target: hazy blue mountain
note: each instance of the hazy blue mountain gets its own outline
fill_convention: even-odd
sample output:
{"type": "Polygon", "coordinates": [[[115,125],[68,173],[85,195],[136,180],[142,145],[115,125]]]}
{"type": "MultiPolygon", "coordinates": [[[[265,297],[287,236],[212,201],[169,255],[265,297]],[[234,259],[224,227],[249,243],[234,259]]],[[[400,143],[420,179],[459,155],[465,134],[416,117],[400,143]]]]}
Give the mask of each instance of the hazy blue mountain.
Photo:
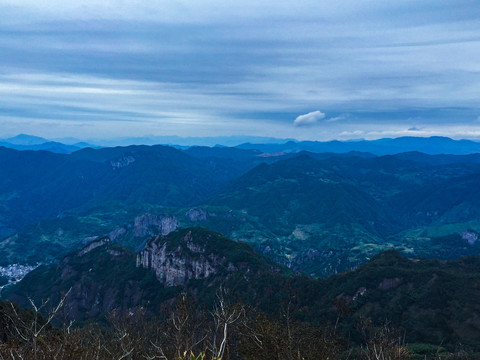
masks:
{"type": "Polygon", "coordinates": [[[281,139],[269,137],[241,136],[229,136],[207,137],[190,137],[168,136],[155,136],[117,138],[119,139],[97,139],[87,141],[103,146],[117,146],[140,145],[159,145],[157,144],[173,146],[213,146],[217,145],[226,146],[235,146],[246,142],[263,143],[267,144],[278,143],[283,143],[291,139],[281,139]]]}
{"type": "Polygon", "coordinates": [[[383,250],[394,249],[419,256],[453,259],[464,255],[480,253],[480,220],[479,155],[431,155],[415,152],[381,156],[360,152],[352,152],[339,154],[302,152],[265,154],[255,150],[220,147],[194,147],[184,150],[163,146],[131,146],[99,149],[86,148],[69,154],[56,154],[44,151],[18,151],[0,148],[0,167],[8,176],[0,177],[0,251],[3,261],[42,261],[60,256],[81,243],[83,239],[98,235],[123,234],[114,237],[124,245],[137,249],[146,238],[134,236],[134,220],[146,214],[165,216],[179,227],[203,226],[250,244],[257,250],[282,263],[315,276],[324,276],[356,267],[383,250]]]}
{"type": "Polygon", "coordinates": [[[129,204],[138,204],[145,203],[169,206],[184,206],[197,203],[211,195],[224,183],[240,175],[254,165],[222,158],[212,158],[207,161],[190,156],[180,150],[163,146],[131,146],[125,147],[94,149],[88,148],[69,154],[55,154],[50,152],[22,151],[0,148],[0,164],[6,176],[0,178],[0,195],[2,202],[0,209],[0,221],[9,224],[27,224],[43,218],[62,216],[63,212],[76,208],[108,201],[119,201],[129,204]]]}
{"type": "Polygon", "coordinates": [[[401,153],[395,155],[396,158],[401,159],[422,163],[434,166],[435,165],[445,165],[459,163],[463,163],[480,164],[480,154],[476,153],[465,155],[456,155],[446,154],[430,155],[416,151],[411,152],[407,152],[401,153]]]}
{"type": "Polygon", "coordinates": [[[29,135],[21,134],[11,138],[0,140],[0,145],[21,150],[45,150],[57,152],[70,152],[86,147],[104,147],[138,145],[154,145],[161,144],[186,149],[192,146],[204,146],[230,147],[234,146],[241,149],[254,150],[267,154],[294,153],[305,151],[315,153],[337,153],[360,152],[378,155],[396,154],[406,152],[421,152],[427,154],[471,154],[480,152],[480,143],[468,140],[455,140],[445,137],[431,137],[427,138],[415,137],[386,138],[377,140],[331,141],[324,142],[316,141],[297,141],[290,139],[281,139],[266,137],[236,136],[224,137],[194,137],[184,138],[176,136],[152,136],[111,139],[88,140],[84,141],[74,138],[64,138],[51,140],[29,135]]]}
{"type": "Polygon", "coordinates": [[[480,152],[480,143],[468,140],[455,140],[445,137],[431,137],[427,138],[417,137],[400,137],[398,138],[389,138],[367,141],[368,140],[350,141],[331,141],[325,142],[309,141],[289,142],[282,144],[265,144],[245,143],[236,147],[246,149],[255,149],[266,153],[293,152],[306,151],[320,153],[330,152],[337,153],[344,153],[352,151],[368,152],[378,155],[396,154],[398,153],[416,151],[428,154],[471,154],[480,152]]]}
{"type": "Polygon", "coordinates": [[[384,211],[378,203],[361,189],[344,180],[332,167],[328,168],[324,166],[317,160],[305,155],[301,155],[294,158],[277,162],[270,165],[260,165],[233,182],[224,194],[218,196],[212,203],[238,209],[245,209],[249,213],[262,219],[269,227],[281,225],[294,228],[298,224],[320,223],[340,224],[357,223],[374,230],[374,223],[388,224],[387,220],[383,218],[384,211]]]}
{"type": "Polygon", "coordinates": [[[205,219],[209,227],[223,232],[236,239],[247,241],[260,251],[267,253],[276,260],[316,276],[345,270],[356,266],[380,251],[393,248],[412,253],[445,258],[452,258],[480,252],[478,245],[475,241],[470,244],[462,237],[471,232],[473,237],[479,230],[480,201],[477,201],[479,164],[467,162],[472,156],[458,156],[448,160],[424,154],[419,155],[420,160],[411,154],[405,158],[401,156],[362,157],[350,156],[325,157],[303,154],[270,164],[259,165],[244,175],[234,180],[219,194],[212,199],[208,204],[234,210],[243,214],[243,219],[232,216],[230,228],[224,227],[217,210],[209,210],[218,216],[205,219]],[[442,230],[424,230],[433,235],[422,238],[422,227],[437,227],[445,224],[442,230]],[[403,231],[419,229],[407,236],[403,231]]]}
{"type": "Polygon", "coordinates": [[[261,153],[257,150],[247,150],[230,147],[218,147],[196,146],[192,146],[185,150],[185,154],[186,153],[194,157],[203,158],[222,158],[249,161],[253,160],[258,157],[261,153]]]}
{"type": "Polygon", "coordinates": [[[20,134],[13,137],[0,140],[9,143],[13,145],[22,145],[26,146],[35,145],[39,145],[51,141],[41,137],[24,134],[20,134]]]}
{"type": "Polygon", "coordinates": [[[17,150],[26,151],[24,150],[43,151],[47,151],[57,153],[68,153],[73,152],[85,147],[89,147],[90,145],[86,143],[79,142],[74,144],[65,144],[57,141],[53,141],[40,137],[22,134],[17,135],[17,136],[5,139],[0,139],[0,146],[17,150]]]}

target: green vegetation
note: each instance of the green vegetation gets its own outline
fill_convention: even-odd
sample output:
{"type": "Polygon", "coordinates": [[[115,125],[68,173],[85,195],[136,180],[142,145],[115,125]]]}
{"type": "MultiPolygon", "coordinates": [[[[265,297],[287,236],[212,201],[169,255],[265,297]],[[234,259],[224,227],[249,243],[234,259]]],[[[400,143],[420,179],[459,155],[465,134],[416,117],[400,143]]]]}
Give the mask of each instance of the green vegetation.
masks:
{"type": "Polygon", "coordinates": [[[6,358],[37,359],[130,359],[155,358],[177,360],[226,360],[243,359],[247,360],[348,359],[392,359],[396,360],[417,359],[453,359],[476,358],[476,354],[460,348],[450,352],[444,346],[421,343],[406,344],[403,339],[403,332],[387,323],[375,326],[369,318],[361,318],[354,326],[360,337],[354,341],[338,332],[336,326],[319,325],[298,321],[291,317],[290,301],[281,311],[280,316],[274,317],[260,313],[255,309],[240,303],[232,303],[225,291],[218,291],[211,311],[200,310],[188,295],[182,293],[162,308],[162,315],[153,317],[140,308],[130,309],[127,314],[116,310],[109,312],[103,325],[91,323],[80,326],[65,321],[63,314],[65,306],[63,301],[70,297],[69,292],[43,317],[35,307],[30,311],[21,309],[10,303],[0,302],[0,357],[6,358]]]}
{"type": "Polygon", "coordinates": [[[6,149],[0,150],[0,164],[11,175],[0,180],[0,264],[50,262],[84,245],[84,239],[113,234],[116,241],[133,250],[139,250],[158,227],[138,237],[135,231],[135,219],[145,214],[176,217],[179,227],[202,226],[219,232],[235,240],[247,242],[257,251],[276,261],[314,276],[322,277],[354,268],[382,251],[394,249],[410,256],[449,259],[480,253],[479,243],[462,238],[465,231],[479,233],[480,199],[477,179],[480,169],[478,156],[432,156],[419,153],[410,153],[377,157],[370,154],[317,154],[311,153],[287,154],[276,157],[261,157],[256,150],[195,147],[184,151],[162,146],[132,146],[97,150],[86,149],[67,155],[38,152],[22,152],[6,149]]]}
{"type": "MultiPolygon", "coordinates": [[[[288,154],[270,158],[258,157],[258,152],[235,149],[194,148],[183,151],[161,146],[100,149],[87,149],[68,155],[0,149],[0,165],[10,175],[0,178],[0,266],[16,263],[44,264],[1,294],[25,307],[49,297],[54,305],[66,292],[64,319],[76,321],[78,335],[93,321],[102,324],[91,333],[107,342],[112,313],[126,314],[138,308],[159,322],[166,321],[164,310],[185,292],[195,303],[195,310],[213,311],[218,288],[229,288],[229,302],[252,310],[249,327],[265,337],[262,346],[234,332],[235,353],[247,358],[298,357],[299,350],[304,358],[344,356],[349,349],[356,358],[378,357],[372,350],[373,344],[391,345],[400,333],[407,346],[398,343],[390,357],[442,358],[480,352],[480,326],[476,315],[480,313],[480,259],[466,255],[480,255],[480,200],[478,156],[431,156],[415,153],[379,157],[362,154],[288,154]],[[153,243],[165,247],[168,261],[198,273],[195,278],[182,269],[177,276],[183,281],[166,284],[157,273],[136,265],[137,253],[153,243]],[[300,324],[295,345],[283,322],[287,310],[291,323],[300,324]],[[317,340],[322,338],[336,353],[330,353],[317,340]],[[81,249],[102,242],[83,254],[81,249]]],[[[168,358],[198,354],[207,349],[206,343],[196,347],[180,346],[168,358]]],[[[52,328],[49,337],[55,344],[59,339],[59,329],[52,328]]],[[[118,357],[119,342],[104,345],[118,357]]],[[[71,345],[83,352],[87,344],[77,339],[71,345]]],[[[139,348],[155,349],[135,338],[139,348]]],[[[2,342],[0,352],[14,349],[2,342]]],[[[205,360],[217,355],[207,351],[205,360]]]]}
{"type": "Polygon", "coordinates": [[[452,353],[460,343],[467,352],[480,352],[480,328],[476,326],[476,314],[480,312],[480,258],[472,257],[450,262],[435,260],[409,260],[396,251],[388,251],[378,255],[357,269],[323,279],[314,279],[294,273],[253,252],[248,245],[234,242],[206,229],[190,228],[173,232],[168,235],[150,240],[156,248],[167,247],[167,259],[187,268],[195,261],[218,261],[208,277],[189,278],[183,286],[166,286],[156,278],[154,272],[135,265],[135,254],[125,248],[110,242],[102,243],[88,252],[84,250],[66,257],[57,265],[43,266],[31,272],[17,286],[7,288],[6,297],[16,301],[22,306],[29,306],[28,296],[36,302],[49,298],[58,302],[62,293],[71,292],[65,303],[67,311],[64,315],[67,319],[80,321],[93,320],[107,322],[109,313],[116,309],[123,313],[140,307],[152,316],[162,316],[163,310],[178,295],[186,291],[195,300],[197,309],[212,309],[219,288],[229,288],[229,302],[239,302],[275,319],[282,317],[282,312],[288,310],[292,320],[317,326],[334,327],[338,333],[356,343],[360,343],[364,334],[357,328],[364,319],[371,319],[372,325],[378,327],[388,321],[388,325],[401,330],[406,343],[440,346],[452,353]]]}

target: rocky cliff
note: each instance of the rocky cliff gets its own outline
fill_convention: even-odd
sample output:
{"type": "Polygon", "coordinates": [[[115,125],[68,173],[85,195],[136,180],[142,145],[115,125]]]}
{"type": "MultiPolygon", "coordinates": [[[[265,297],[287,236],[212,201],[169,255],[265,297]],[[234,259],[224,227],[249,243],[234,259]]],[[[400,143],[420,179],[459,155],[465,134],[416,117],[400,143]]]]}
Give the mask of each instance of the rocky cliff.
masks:
{"type": "Polygon", "coordinates": [[[168,214],[163,214],[159,215],[150,213],[145,213],[138,216],[134,219],[133,223],[129,223],[115,229],[109,233],[107,235],[110,240],[116,242],[129,246],[129,247],[138,251],[142,249],[148,239],[157,235],[166,235],[173,231],[179,227],[179,222],[176,216],[168,214]]]}
{"type": "Polygon", "coordinates": [[[135,218],[134,225],[134,236],[136,237],[153,236],[159,234],[166,235],[178,228],[179,225],[178,220],[175,216],[171,215],[158,215],[147,213],[142,215],[135,218]]]}
{"type": "Polygon", "coordinates": [[[192,228],[174,231],[167,236],[158,236],[150,240],[145,247],[137,256],[137,266],[152,270],[160,282],[166,286],[184,285],[190,280],[206,279],[211,275],[221,273],[226,276],[239,272],[246,274],[252,274],[261,269],[272,268],[269,264],[246,244],[235,242],[219,234],[200,228],[192,228]]]}
{"type": "Polygon", "coordinates": [[[161,286],[150,272],[135,266],[135,254],[122,246],[111,242],[105,237],[90,243],[82,249],[65,257],[58,265],[41,266],[27,275],[23,280],[10,290],[8,298],[16,302],[23,307],[30,307],[29,300],[30,298],[38,304],[49,298],[49,305],[58,303],[60,294],[68,292],[64,316],[69,320],[77,320],[102,319],[115,309],[123,312],[130,311],[140,307],[147,307],[153,296],[161,296],[161,286]],[[150,289],[154,288],[159,287],[158,291],[154,295],[150,289]]]}
{"type": "MultiPolygon", "coordinates": [[[[114,242],[108,237],[93,239],[81,249],[64,257],[61,263],[41,266],[30,273],[18,284],[10,288],[6,297],[25,307],[29,307],[29,297],[38,303],[50,298],[52,304],[58,302],[61,293],[66,293],[71,289],[66,300],[66,318],[79,320],[102,319],[115,309],[124,312],[130,312],[137,308],[143,308],[154,313],[160,309],[163,302],[170,300],[180,292],[189,289],[195,293],[208,292],[202,295],[207,298],[214,296],[216,290],[220,284],[232,288],[241,284],[245,288],[256,283],[259,278],[273,271],[275,275],[280,267],[254,252],[252,248],[246,244],[233,241],[217,233],[201,228],[189,228],[174,231],[167,235],[159,235],[149,240],[142,252],[136,253],[114,242]]],[[[139,218],[138,223],[153,223],[149,215],[139,218]]]]}
{"type": "MultiPolygon", "coordinates": [[[[167,286],[184,285],[189,279],[202,279],[216,273],[220,267],[224,267],[226,259],[213,254],[206,254],[205,248],[196,244],[192,240],[192,232],[190,231],[182,238],[183,244],[173,249],[167,249],[167,244],[164,237],[157,237],[152,241],[150,241],[146,248],[137,256],[137,265],[154,271],[158,280],[167,286]],[[188,253],[183,252],[188,248],[188,253]]],[[[229,263],[227,268],[235,269],[233,264],[229,263]]]]}
{"type": "Polygon", "coordinates": [[[38,267],[17,284],[6,289],[5,298],[16,301],[22,307],[29,307],[29,298],[38,304],[50,298],[49,304],[56,304],[61,293],[71,290],[66,302],[65,315],[67,319],[87,320],[105,318],[114,308],[128,315],[140,307],[155,315],[181,292],[186,291],[193,295],[200,306],[211,307],[215,300],[215,293],[220,286],[229,289],[233,300],[253,305],[262,311],[279,317],[288,301],[294,319],[338,326],[338,331],[350,332],[362,318],[368,317],[381,326],[387,320],[395,327],[404,328],[406,341],[440,344],[446,339],[451,347],[459,343],[480,348],[480,287],[480,258],[472,257],[449,262],[434,260],[411,260],[394,251],[384,252],[354,270],[324,279],[313,279],[300,274],[288,274],[285,269],[256,254],[248,245],[230,240],[217,233],[202,228],[190,228],[175,231],[165,236],[158,236],[150,240],[142,252],[136,254],[104,238],[94,241],[81,250],[66,257],[58,264],[38,267]]]}

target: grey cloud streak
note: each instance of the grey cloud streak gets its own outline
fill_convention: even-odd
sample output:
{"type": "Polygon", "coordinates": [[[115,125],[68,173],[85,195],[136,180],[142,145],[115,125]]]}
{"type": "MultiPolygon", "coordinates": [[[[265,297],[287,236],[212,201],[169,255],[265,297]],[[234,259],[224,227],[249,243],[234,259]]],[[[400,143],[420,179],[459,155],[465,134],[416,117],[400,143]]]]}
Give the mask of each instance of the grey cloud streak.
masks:
{"type": "MultiPolygon", "coordinates": [[[[280,135],[315,138],[340,137],[348,133],[368,132],[369,124],[376,122],[394,134],[409,127],[409,118],[421,116],[416,122],[424,131],[439,131],[457,125],[468,135],[479,114],[480,74],[480,27],[478,5],[472,1],[459,4],[443,1],[393,1],[388,3],[343,1],[337,2],[300,1],[296,3],[265,1],[226,2],[156,1],[135,2],[51,1],[46,6],[37,2],[5,0],[0,7],[0,11],[10,16],[0,27],[0,53],[9,55],[0,58],[0,119],[29,118],[32,122],[48,119],[89,123],[92,129],[98,123],[138,122],[138,130],[146,134],[155,131],[185,136],[195,128],[208,134],[237,133],[263,135],[276,131],[280,135]],[[322,109],[329,118],[342,121],[328,121],[328,132],[321,129],[314,133],[292,126],[293,119],[313,109],[322,109]]],[[[119,125],[117,132],[131,131],[119,125]]],[[[64,131],[57,136],[73,135],[64,131]]]]}

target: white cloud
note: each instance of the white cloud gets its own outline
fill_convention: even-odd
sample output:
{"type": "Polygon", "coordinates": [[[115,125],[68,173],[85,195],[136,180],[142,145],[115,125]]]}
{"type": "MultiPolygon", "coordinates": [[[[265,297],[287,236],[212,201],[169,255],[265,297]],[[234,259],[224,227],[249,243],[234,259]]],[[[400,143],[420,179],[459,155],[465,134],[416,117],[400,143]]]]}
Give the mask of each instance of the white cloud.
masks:
{"type": "Polygon", "coordinates": [[[317,110],[303,115],[298,116],[294,121],[294,125],[297,126],[307,126],[312,125],[316,123],[320,120],[325,118],[325,114],[320,111],[317,110]]]}
{"type": "Polygon", "coordinates": [[[340,138],[351,139],[357,138],[365,134],[365,132],[361,130],[356,130],[352,131],[344,131],[339,134],[339,136],[340,138]]]}
{"type": "Polygon", "coordinates": [[[334,122],[347,119],[349,116],[349,114],[341,114],[338,116],[329,118],[324,121],[330,122],[334,122]]]}
{"type": "MultiPolygon", "coordinates": [[[[0,53],[11,54],[0,59],[0,133],[8,117],[38,120],[38,135],[44,119],[52,119],[59,123],[88,122],[89,126],[114,123],[136,124],[135,132],[152,133],[152,123],[158,124],[158,133],[169,132],[185,136],[203,131],[215,134],[235,133],[255,135],[254,128],[265,135],[278,130],[279,136],[329,139],[347,131],[385,125],[386,136],[392,134],[392,127],[402,135],[423,135],[433,124],[478,125],[480,82],[480,42],[477,35],[480,29],[475,1],[438,6],[438,0],[377,2],[300,0],[294,3],[286,0],[245,0],[241,2],[214,0],[143,0],[48,0],[1,0],[0,13],[4,14],[0,28],[0,53]],[[307,109],[323,109],[297,117],[307,109]],[[312,131],[312,125],[325,123],[312,131]],[[420,131],[416,132],[412,124],[418,124],[420,131]],[[285,122],[284,114],[292,114],[285,122]]],[[[44,125],[44,132],[52,131],[52,126],[44,125]]],[[[122,131],[129,136],[134,126],[122,131]]],[[[77,136],[73,131],[65,136],[77,136]]]]}

